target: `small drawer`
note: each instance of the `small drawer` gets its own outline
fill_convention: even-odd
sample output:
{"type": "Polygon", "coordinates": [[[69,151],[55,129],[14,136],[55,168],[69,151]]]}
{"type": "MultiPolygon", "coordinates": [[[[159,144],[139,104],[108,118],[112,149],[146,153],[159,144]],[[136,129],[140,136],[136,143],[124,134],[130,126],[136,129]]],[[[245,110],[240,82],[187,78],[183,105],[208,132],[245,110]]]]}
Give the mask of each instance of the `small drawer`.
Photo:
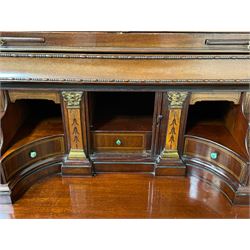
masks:
{"type": "Polygon", "coordinates": [[[64,149],[64,143],[63,136],[52,136],[54,137],[49,137],[38,140],[28,144],[14,151],[2,159],[1,163],[6,177],[7,181],[19,171],[32,164],[40,160],[41,160],[58,155],[64,154],[65,150],[64,149]]]}
{"type": "Polygon", "coordinates": [[[114,133],[92,132],[92,144],[94,152],[115,151],[119,152],[126,151],[142,151],[148,149],[150,149],[149,140],[150,142],[151,133],[114,133]]]}
{"type": "Polygon", "coordinates": [[[208,140],[202,138],[196,137],[186,136],[185,140],[184,153],[184,157],[196,158],[209,163],[216,167],[216,171],[224,175],[228,173],[235,177],[238,182],[240,183],[244,182],[246,177],[247,171],[247,165],[245,161],[239,157],[232,151],[220,145],[208,140]]]}

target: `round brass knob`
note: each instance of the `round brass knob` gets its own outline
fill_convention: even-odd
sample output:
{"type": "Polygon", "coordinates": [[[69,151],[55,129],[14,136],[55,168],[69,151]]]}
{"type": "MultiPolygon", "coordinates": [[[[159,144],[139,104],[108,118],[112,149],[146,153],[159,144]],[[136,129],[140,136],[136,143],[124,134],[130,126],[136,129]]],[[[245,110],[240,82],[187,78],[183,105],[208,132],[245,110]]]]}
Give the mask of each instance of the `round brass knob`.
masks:
{"type": "Polygon", "coordinates": [[[33,159],[37,157],[37,152],[33,150],[32,151],[31,150],[29,154],[30,158],[32,158],[33,159]]]}
{"type": "Polygon", "coordinates": [[[115,143],[116,143],[116,145],[120,146],[122,144],[121,140],[117,139],[115,143]]]}
{"type": "Polygon", "coordinates": [[[211,152],[210,154],[210,158],[214,160],[218,158],[218,153],[216,152],[211,152]]]}

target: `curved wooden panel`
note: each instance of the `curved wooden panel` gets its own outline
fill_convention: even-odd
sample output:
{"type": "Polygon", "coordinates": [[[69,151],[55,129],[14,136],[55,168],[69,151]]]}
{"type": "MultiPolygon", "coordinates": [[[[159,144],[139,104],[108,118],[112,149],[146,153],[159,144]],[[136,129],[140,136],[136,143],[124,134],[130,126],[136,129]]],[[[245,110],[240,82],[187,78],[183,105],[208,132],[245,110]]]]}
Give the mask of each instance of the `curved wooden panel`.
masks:
{"type": "Polygon", "coordinates": [[[33,142],[25,145],[22,147],[9,154],[6,153],[1,160],[1,165],[6,181],[6,182],[10,181],[12,177],[20,171],[33,164],[47,158],[53,157],[64,154],[64,143],[63,136],[50,136],[33,142]],[[36,153],[36,157],[30,157],[30,152],[32,151],[36,153]]]}
{"type": "Polygon", "coordinates": [[[196,163],[187,159],[186,158],[187,174],[189,176],[194,176],[208,183],[216,188],[224,194],[231,203],[233,203],[238,186],[236,184],[230,183],[228,179],[221,177],[220,177],[216,174],[210,169],[210,170],[204,166],[205,165],[197,162],[196,163]]]}
{"type": "Polygon", "coordinates": [[[38,180],[42,178],[52,174],[61,173],[61,166],[65,151],[64,146],[64,139],[63,135],[59,135],[55,136],[51,136],[40,139],[33,142],[25,145],[10,153],[6,152],[3,156],[0,162],[0,169],[3,176],[3,182],[5,183],[0,185],[0,204],[4,204],[13,202],[17,200],[30,186],[38,180]],[[34,158],[30,157],[31,150],[37,154],[34,158]]]}
{"type": "Polygon", "coordinates": [[[39,180],[48,176],[61,173],[61,167],[63,159],[63,155],[55,157],[46,159],[42,161],[35,163],[20,171],[4,185],[1,186],[5,188],[0,188],[0,204],[5,204],[12,203],[19,199],[31,186],[39,180]]]}
{"type": "Polygon", "coordinates": [[[192,160],[198,159],[206,164],[211,165],[211,169],[220,175],[229,177],[230,178],[234,178],[238,183],[242,184],[246,184],[247,180],[248,167],[246,162],[238,156],[232,151],[227,149],[221,145],[205,139],[197,137],[191,136],[186,136],[184,150],[184,157],[194,159],[192,160]],[[218,155],[216,159],[211,159],[210,154],[214,152],[218,155]]]}
{"type": "Polygon", "coordinates": [[[249,175],[249,166],[247,162],[246,162],[233,152],[218,144],[211,141],[205,139],[192,136],[186,136],[184,150],[183,159],[187,167],[187,175],[197,177],[210,184],[211,184],[221,191],[229,200],[231,203],[239,205],[249,205],[250,196],[249,187],[246,186],[248,181],[249,175]],[[209,154],[216,151],[218,155],[218,159],[211,159],[209,154]]]}
{"type": "Polygon", "coordinates": [[[20,198],[31,186],[39,180],[48,176],[61,173],[61,171],[62,157],[56,157],[58,158],[53,158],[47,159],[43,162],[38,163],[40,164],[35,164],[17,174],[15,177],[10,180],[8,184],[9,188],[11,191],[10,198],[12,202],[14,202],[20,198]]]}

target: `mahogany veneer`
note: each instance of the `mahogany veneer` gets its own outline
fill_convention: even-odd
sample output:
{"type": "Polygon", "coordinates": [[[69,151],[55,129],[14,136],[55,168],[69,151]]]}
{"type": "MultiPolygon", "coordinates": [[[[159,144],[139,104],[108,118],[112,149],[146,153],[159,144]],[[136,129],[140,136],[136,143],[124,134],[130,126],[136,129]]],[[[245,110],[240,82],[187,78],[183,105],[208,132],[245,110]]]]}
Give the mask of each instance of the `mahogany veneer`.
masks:
{"type": "Polygon", "coordinates": [[[249,175],[249,145],[250,141],[249,90],[250,79],[249,75],[250,61],[249,49],[250,33],[195,33],[97,32],[0,32],[0,78],[1,86],[0,119],[1,123],[0,138],[0,203],[6,203],[17,200],[27,188],[39,179],[51,174],[61,174],[66,177],[79,176],[92,176],[109,172],[144,173],[154,176],[186,176],[193,175],[215,186],[234,204],[249,205],[250,188],[249,175]]]}
{"type": "Polygon", "coordinates": [[[135,152],[137,151],[142,152],[148,149],[150,149],[151,133],[138,133],[140,132],[132,133],[131,132],[125,133],[121,131],[122,132],[115,132],[117,133],[111,132],[112,133],[102,132],[96,132],[92,133],[92,137],[93,151],[96,152],[109,152],[113,151],[120,152],[135,152]],[[119,142],[118,144],[116,143],[119,142]]]}
{"type": "Polygon", "coordinates": [[[247,149],[244,144],[239,144],[237,140],[232,135],[228,129],[222,124],[218,122],[212,122],[207,123],[199,123],[194,127],[187,132],[189,133],[187,134],[205,138],[217,143],[225,146],[233,151],[242,157],[246,160],[248,160],[249,155],[248,157],[247,149]]]}
{"type": "Polygon", "coordinates": [[[100,174],[93,178],[81,178],[77,177],[63,178],[60,176],[53,176],[44,179],[38,182],[28,190],[23,197],[14,204],[0,205],[0,218],[68,218],[165,218],[212,218],[216,219],[227,218],[250,218],[250,212],[249,207],[244,206],[231,206],[225,196],[212,186],[205,182],[199,181],[196,177],[186,178],[158,177],[142,174],[115,173],[111,174],[100,174]]]}

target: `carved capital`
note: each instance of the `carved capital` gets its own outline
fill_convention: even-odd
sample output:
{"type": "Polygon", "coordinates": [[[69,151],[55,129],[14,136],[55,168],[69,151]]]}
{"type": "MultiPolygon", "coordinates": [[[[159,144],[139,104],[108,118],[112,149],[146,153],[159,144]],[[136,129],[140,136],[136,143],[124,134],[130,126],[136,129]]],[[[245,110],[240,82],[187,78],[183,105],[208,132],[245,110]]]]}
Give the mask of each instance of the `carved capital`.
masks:
{"type": "Polygon", "coordinates": [[[172,91],[174,92],[168,92],[167,94],[170,108],[172,109],[176,108],[179,109],[177,108],[182,108],[184,102],[186,98],[188,93],[186,92],[176,92],[172,91]]]}
{"type": "Polygon", "coordinates": [[[82,98],[83,92],[71,92],[63,91],[62,94],[63,98],[67,105],[67,107],[72,108],[78,108],[80,107],[80,103],[82,98]]]}

